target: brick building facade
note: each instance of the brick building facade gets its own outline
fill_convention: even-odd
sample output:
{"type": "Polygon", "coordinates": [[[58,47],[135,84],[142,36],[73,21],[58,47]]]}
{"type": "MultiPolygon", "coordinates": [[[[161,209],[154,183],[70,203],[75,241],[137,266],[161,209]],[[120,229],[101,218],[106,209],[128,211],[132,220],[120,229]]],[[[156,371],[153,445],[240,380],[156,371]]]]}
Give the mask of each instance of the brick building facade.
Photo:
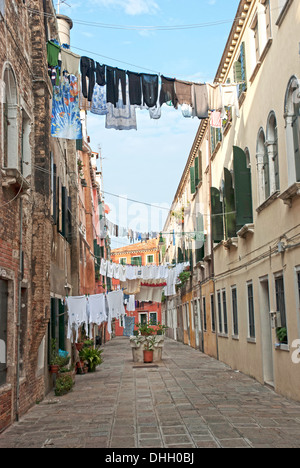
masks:
{"type": "MultiPolygon", "coordinates": [[[[96,169],[92,167],[91,150],[87,152],[87,172],[90,176],[84,199],[84,214],[85,224],[90,219],[91,233],[87,245],[90,267],[87,287],[83,276],[87,274],[82,255],[82,236],[79,218],[79,191],[81,187],[77,161],[80,156],[74,140],[65,140],[51,137],[51,119],[53,87],[48,74],[47,43],[50,39],[66,42],[66,36],[60,39],[60,25],[72,27],[72,22],[66,18],[57,19],[52,0],[33,0],[29,3],[17,0],[0,0],[0,43],[5,46],[0,48],[0,260],[0,432],[25,413],[35,403],[42,400],[54,384],[49,369],[49,359],[52,339],[56,339],[58,348],[68,351],[73,358],[73,348],[67,338],[67,315],[63,297],[102,291],[102,280],[98,281],[96,275],[97,257],[99,253],[93,240],[98,239],[99,246],[106,246],[100,232],[97,217],[101,196],[96,178],[96,169]],[[88,208],[89,196],[92,201],[88,208]]],[[[104,248],[100,255],[107,255],[104,248]]]]}

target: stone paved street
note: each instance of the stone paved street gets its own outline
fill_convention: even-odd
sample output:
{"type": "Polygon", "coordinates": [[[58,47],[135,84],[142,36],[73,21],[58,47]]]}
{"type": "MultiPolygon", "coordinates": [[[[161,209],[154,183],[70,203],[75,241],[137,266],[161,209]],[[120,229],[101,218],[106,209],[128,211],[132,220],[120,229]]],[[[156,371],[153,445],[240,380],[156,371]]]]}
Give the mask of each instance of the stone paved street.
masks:
{"type": "Polygon", "coordinates": [[[76,384],[73,391],[62,397],[56,397],[51,392],[44,401],[33,408],[17,423],[0,435],[0,448],[187,448],[269,448],[300,447],[300,404],[285,399],[250,378],[232,370],[225,365],[184,345],[170,340],[166,341],[163,364],[148,368],[133,363],[128,338],[116,338],[104,347],[104,362],[94,374],[76,376],[76,384]]]}

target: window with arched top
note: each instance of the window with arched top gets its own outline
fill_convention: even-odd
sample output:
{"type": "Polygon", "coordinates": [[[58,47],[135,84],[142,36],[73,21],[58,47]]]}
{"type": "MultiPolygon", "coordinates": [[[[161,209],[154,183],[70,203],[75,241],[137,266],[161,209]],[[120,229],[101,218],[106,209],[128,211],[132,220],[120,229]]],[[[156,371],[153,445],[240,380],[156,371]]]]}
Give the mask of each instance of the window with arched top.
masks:
{"type": "Polygon", "coordinates": [[[290,80],[286,92],[284,114],[286,125],[286,134],[288,173],[289,186],[293,185],[296,182],[300,182],[300,153],[299,149],[300,139],[300,84],[297,77],[293,76],[290,80]]]}
{"type": "Polygon", "coordinates": [[[261,204],[270,197],[271,193],[270,186],[270,177],[269,162],[269,158],[266,143],[265,133],[263,129],[264,128],[260,128],[257,139],[257,149],[256,153],[257,163],[258,176],[259,192],[259,199],[261,204]]]}
{"type": "Polygon", "coordinates": [[[271,194],[279,190],[280,190],[279,162],[278,153],[278,140],[277,121],[275,113],[272,111],[269,115],[267,125],[267,138],[266,145],[269,158],[270,180],[270,188],[271,194]]]}
{"type": "Polygon", "coordinates": [[[7,64],[4,71],[3,78],[3,144],[3,155],[2,166],[6,168],[15,168],[20,169],[19,154],[18,122],[18,99],[17,86],[15,76],[11,66],[7,64]]]}

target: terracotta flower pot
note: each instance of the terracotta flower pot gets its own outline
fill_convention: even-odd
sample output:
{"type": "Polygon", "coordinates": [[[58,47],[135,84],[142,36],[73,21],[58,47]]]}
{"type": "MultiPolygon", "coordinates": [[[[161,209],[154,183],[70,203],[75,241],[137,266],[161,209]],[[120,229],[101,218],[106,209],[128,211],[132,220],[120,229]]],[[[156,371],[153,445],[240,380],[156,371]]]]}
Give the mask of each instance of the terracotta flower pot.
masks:
{"type": "Polygon", "coordinates": [[[144,350],[144,363],[152,363],[153,361],[153,351],[150,351],[144,350]]]}
{"type": "Polygon", "coordinates": [[[57,365],[50,365],[50,372],[53,374],[58,374],[59,370],[59,366],[57,365]]]}

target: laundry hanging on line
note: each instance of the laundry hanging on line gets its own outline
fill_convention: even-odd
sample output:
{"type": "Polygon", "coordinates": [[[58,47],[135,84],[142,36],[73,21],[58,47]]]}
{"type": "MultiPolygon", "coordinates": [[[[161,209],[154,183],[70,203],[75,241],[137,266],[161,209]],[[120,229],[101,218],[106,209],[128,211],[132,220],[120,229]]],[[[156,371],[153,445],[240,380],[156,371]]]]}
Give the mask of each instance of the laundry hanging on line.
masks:
{"type": "Polygon", "coordinates": [[[52,126],[54,137],[80,140],[82,136],[77,125],[80,110],[85,110],[101,116],[105,116],[105,128],[120,130],[137,130],[137,124],[136,109],[147,110],[151,119],[159,119],[162,114],[161,110],[164,104],[177,109],[181,108],[183,118],[196,118],[203,119],[208,118],[209,112],[220,111],[223,119],[225,115],[225,107],[235,107],[237,117],[239,117],[238,84],[222,84],[196,83],[156,74],[138,73],[109,66],[98,62],[89,57],[80,56],[70,51],[66,46],[60,46],[57,41],[53,40],[47,42],[48,69],[50,78],[54,87],[56,99],[53,99],[52,126]],[[79,93],[69,99],[65,96],[63,87],[67,78],[70,83],[76,83],[79,93]],[[70,117],[72,123],[70,132],[70,123],[66,117],[70,117]],[[59,106],[56,101],[61,101],[59,106]]]}

